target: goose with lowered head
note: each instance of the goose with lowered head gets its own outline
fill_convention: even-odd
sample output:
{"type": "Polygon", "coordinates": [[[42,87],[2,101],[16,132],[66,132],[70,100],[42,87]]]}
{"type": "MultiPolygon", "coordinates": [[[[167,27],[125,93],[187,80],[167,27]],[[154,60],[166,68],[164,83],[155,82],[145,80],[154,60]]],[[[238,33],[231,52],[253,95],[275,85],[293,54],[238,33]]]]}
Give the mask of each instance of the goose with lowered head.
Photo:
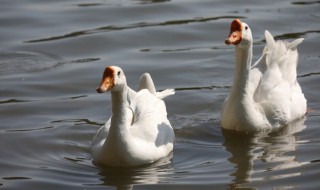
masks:
{"type": "Polygon", "coordinates": [[[228,45],[232,44],[235,45],[236,57],[236,63],[234,75],[234,79],[230,94],[226,99],[222,108],[222,113],[221,124],[224,129],[247,132],[268,131],[273,131],[289,123],[302,117],[306,114],[307,102],[297,80],[297,72],[298,56],[297,47],[304,39],[297,39],[291,42],[281,41],[282,40],[275,41],[271,33],[265,30],[266,45],[261,56],[253,66],[251,65],[252,57],[252,47],[253,42],[251,30],[248,24],[242,22],[236,18],[231,24],[230,33],[225,42],[228,45]]]}
{"type": "Polygon", "coordinates": [[[122,69],[116,66],[110,66],[105,69],[100,86],[96,89],[99,94],[107,91],[111,91],[112,107],[112,115],[105,125],[100,128],[93,141],[91,151],[94,163],[115,167],[132,167],[150,164],[162,158],[164,158],[172,152],[175,135],[167,116],[166,107],[162,98],[174,94],[174,89],[168,89],[161,92],[156,92],[153,82],[150,75],[146,73],[141,76],[139,85],[140,89],[136,92],[127,86],[126,78],[122,69]]]}

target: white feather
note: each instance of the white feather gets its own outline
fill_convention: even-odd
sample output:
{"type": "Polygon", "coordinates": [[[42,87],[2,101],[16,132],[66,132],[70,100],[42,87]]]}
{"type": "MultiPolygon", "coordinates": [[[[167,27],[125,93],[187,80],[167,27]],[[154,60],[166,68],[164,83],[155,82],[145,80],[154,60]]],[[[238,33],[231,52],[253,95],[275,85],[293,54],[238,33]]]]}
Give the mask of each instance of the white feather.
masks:
{"type": "MultiPolygon", "coordinates": [[[[306,100],[297,80],[297,75],[296,71],[298,62],[298,53],[296,48],[304,39],[298,39],[290,43],[279,40],[275,41],[270,32],[265,31],[266,45],[260,58],[252,67],[246,66],[251,64],[252,54],[252,37],[250,32],[244,32],[242,38],[251,41],[246,47],[240,43],[236,48],[237,52],[237,68],[235,72],[239,80],[235,80],[229,97],[225,100],[222,111],[222,117],[221,122],[223,128],[233,130],[250,132],[255,131],[267,130],[271,131],[287,124],[304,116],[306,112],[306,100]],[[246,57],[248,59],[240,59],[246,57]]],[[[242,23],[243,26],[247,24],[242,23]]]]}
{"type": "Polygon", "coordinates": [[[148,89],[150,92],[151,93],[158,97],[158,98],[163,99],[171,95],[173,95],[175,94],[175,90],[173,89],[167,89],[160,92],[156,92],[156,89],[152,79],[149,73],[145,73],[141,75],[139,83],[139,87],[138,89],[139,91],[144,89],[148,89]]]}
{"type": "Polygon", "coordinates": [[[127,167],[138,166],[152,163],[160,159],[165,157],[171,153],[173,149],[174,137],[175,139],[174,132],[167,117],[166,107],[164,101],[159,98],[148,89],[142,89],[134,94],[133,96],[127,96],[130,89],[125,83],[119,92],[113,92],[111,89],[112,97],[112,104],[113,114],[103,127],[98,132],[93,141],[91,150],[94,161],[97,163],[110,166],[121,167],[127,167]]]}

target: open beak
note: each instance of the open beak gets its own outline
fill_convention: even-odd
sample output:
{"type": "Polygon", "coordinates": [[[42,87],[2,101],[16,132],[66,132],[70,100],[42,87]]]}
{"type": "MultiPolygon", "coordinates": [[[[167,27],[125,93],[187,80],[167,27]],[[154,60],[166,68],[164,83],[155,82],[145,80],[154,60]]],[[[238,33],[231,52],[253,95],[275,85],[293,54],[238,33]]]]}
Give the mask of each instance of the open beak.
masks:
{"type": "Polygon", "coordinates": [[[100,84],[97,89],[96,88],[97,93],[103,93],[109,90],[114,87],[114,71],[111,67],[107,67],[104,72],[101,83],[100,84]]]}
{"type": "Polygon", "coordinates": [[[239,19],[235,19],[231,24],[229,36],[226,38],[225,43],[226,45],[235,44],[233,45],[238,45],[242,40],[242,24],[240,20],[239,19]]]}

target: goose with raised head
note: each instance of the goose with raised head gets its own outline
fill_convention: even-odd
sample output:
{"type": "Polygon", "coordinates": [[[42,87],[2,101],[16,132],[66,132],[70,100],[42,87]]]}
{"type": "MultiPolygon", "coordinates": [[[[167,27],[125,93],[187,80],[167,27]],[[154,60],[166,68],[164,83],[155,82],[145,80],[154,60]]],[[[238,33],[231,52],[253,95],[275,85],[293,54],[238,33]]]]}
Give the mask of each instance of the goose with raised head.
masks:
{"type": "Polygon", "coordinates": [[[161,92],[156,92],[153,82],[149,74],[143,74],[140,79],[138,93],[127,86],[126,78],[124,73],[120,67],[114,66],[110,66],[105,69],[100,86],[96,89],[99,94],[107,91],[111,91],[112,107],[112,115],[108,121],[100,129],[94,138],[91,149],[91,151],[94,163],[115,167],[132,167],[150,164],[162,158],[164,158],[172,152],[175,137],[173,129],[167,117],[166,107],[164,102],[161,98],[174,94],[174,89],[168,89],[161,92]]]}
{"type": "Polygon", "coordinates": [[[247,132],[268,131],[273,131],[289,123],[302,117],[306,114],[307,102],[297,80],[297,72],[298,56],[297,47],[304,39],[297,39],[289,43],[281,40],[275,41],[271,33],[265,30],[266,45],[261,56],[253,66],[251,65],[252,57],[252,47],[253,42],[251,30],[248,24],[242,22],[236,18],[231,24],[230,34],[225,41],[226,45],[234,44],[236,52],[236,62],[234,79],[230,94],[226,99],[222,107],[221,124],[224,129],[247,132]]]}

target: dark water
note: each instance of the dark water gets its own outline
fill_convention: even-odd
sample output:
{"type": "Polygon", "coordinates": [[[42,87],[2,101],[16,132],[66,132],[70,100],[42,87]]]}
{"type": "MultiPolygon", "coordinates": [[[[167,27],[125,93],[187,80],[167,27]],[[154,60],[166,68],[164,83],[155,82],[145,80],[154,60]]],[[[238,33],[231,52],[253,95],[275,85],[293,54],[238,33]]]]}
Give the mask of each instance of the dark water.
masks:
{"type": "Polygon", "coordinates": [[[272,0],[260,1],[247,0],[243,1],[209,0],[194,1],[188,0],[83,0],[63,1],[35,0],[23,1],[1,0],[0,10],[0,189],[182,189],[318,189],[320,172],[320,102],[319,98],[320,68],[320,5],[319,1],[272,0]],[[305,118],[275,134],[250,136],[222,131],[219,122],[221,104],[228,94],[232,81],[234,65],[234,48],[225,46],[223,42],[229,31],[229,25],[233,18],[240,18],[252,27],[254,38],[254,59],[258,59],[264,44],[264,30],[268,29],[276,38],[290,40],[302,37],[306,40],[299,46],[300,62],[298,68],[299,80],[308,102],[308,113],[305,118]],[[110,115],[110,94],[99,95],[94,91],[100,80],[104,67],[109,65],[117,65],[122,67],[126,73],[129,85],[136,89],[139,76],[144,72],[149,72],[153,77],[158,89],[173,88],[177,90],[176,95],[166,99],[169,119],[175,129],[176,142],[172,160],[152,166],[132,169],[99,168],[92,164],[89,149],[92,138],[98,129],[110,115]]]}

